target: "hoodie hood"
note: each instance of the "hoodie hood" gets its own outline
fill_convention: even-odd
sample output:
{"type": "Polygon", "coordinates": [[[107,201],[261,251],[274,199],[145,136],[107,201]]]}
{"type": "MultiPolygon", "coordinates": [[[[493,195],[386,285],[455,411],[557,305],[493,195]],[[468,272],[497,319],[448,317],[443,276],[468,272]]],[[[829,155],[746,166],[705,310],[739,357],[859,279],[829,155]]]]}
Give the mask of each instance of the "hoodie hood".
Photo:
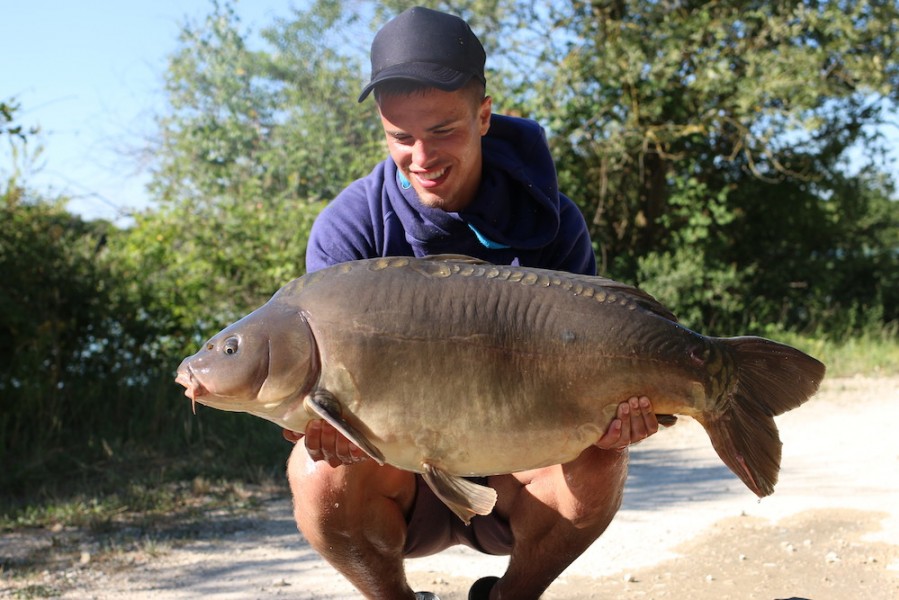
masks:
{"type": "Polygon", "coordinates": [[[560,201],[556,171],[542,127],[534,121],[492,114],[490,130],[482,140],[484,167],[481,184],[474,201],[458,214],[471,228],[493,242],[521,249],[534,249],[543,247],[555,239],[558,233],[560,218],[560,201]]]}

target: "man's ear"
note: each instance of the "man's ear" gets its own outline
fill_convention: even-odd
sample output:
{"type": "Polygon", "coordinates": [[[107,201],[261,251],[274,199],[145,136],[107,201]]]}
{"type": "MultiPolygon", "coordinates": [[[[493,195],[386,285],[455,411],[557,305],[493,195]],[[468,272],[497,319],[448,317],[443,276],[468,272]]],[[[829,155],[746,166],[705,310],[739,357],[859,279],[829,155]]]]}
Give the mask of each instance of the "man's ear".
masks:
{"type": "Polygon", "coordinates": [[[478,119],[479,117],[480,131],[481,136],[486,135],[490,125],[490,118],[492,111],[492,98],[489,96],[485,96],[480,105],[478,119]]]}

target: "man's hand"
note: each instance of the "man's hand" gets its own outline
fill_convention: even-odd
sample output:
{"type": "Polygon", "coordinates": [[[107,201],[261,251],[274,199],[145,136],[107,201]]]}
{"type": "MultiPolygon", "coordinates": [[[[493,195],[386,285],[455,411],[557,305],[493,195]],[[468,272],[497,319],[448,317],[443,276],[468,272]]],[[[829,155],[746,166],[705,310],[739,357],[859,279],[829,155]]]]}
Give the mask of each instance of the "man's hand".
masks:
{"type": "Polygon", "coordinates": [[[303,435],[285,428],[282,433],[285,439],[290,442],[294,443],[298,442],[300,438],[304,438],[307,451],[310,457],[315,461],[326,461],[332,467],[354,464],[365,460],[369,457],[365,453],[328,423],[320,419],[313,419],[307,425],[303,435]]]}
{"type": "Polygon", "coordinates": [[[634,397],[618,405],[617,418],[611,422],[606,432],[594,445],[603,449],[623,449],[629,445],[643,440],[658,431],[659,423],[653,411],[651,403],[647,397],[634,397]]]}

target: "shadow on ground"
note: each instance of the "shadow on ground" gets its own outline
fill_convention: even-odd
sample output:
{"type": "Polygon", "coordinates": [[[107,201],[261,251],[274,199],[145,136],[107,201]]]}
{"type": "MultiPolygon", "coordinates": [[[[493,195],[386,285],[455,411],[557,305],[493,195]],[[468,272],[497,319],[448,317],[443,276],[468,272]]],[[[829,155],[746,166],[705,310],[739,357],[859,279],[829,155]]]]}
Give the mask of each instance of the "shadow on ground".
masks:
{"type": "Polygon", "coordinates": [[[659,449],[637,447],[631,451],[629,476],[626,485],[623,509],[636,510],[656,510],[691,502],[698,498],[707,501],[745,491],[751,493],[723,463],[716,464],[705,458],[697,458],[695,449],[678,450],[669,448],[659,449]]]}

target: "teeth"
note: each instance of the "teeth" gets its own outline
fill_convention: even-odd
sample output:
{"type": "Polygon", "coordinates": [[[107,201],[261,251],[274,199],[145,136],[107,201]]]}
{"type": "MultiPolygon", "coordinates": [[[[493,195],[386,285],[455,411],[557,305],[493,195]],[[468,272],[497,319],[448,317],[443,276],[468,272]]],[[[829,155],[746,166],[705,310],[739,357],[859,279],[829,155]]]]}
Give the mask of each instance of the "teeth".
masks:
{"type": "Polygon", "coordinates": [[[442,170],[434,172],[429,172],[415,173],[415,176],[421,179],[428,180],[434,180],[438,179],[444,175],[446,169],[442,169],[442,170]]]}

